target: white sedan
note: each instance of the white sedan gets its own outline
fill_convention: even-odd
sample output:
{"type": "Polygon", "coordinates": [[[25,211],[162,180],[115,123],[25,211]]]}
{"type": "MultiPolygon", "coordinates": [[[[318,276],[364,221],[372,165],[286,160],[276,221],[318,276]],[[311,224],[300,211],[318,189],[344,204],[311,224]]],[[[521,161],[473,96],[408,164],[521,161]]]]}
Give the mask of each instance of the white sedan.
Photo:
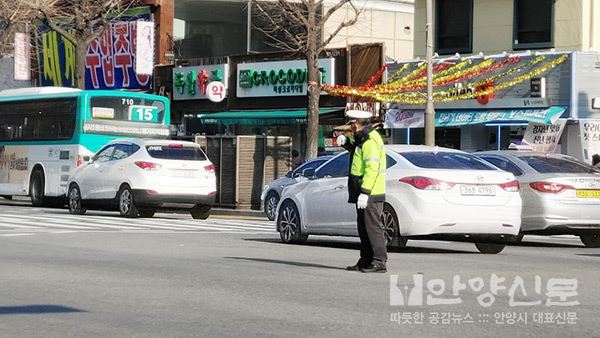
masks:
{"type": "MultiPolygon", "coordinates": [[[[511,173],[502,171],[477,157],[461,151],[437,147],[398,145],[387,145],[386,149],[388,169],[386,173],[386,197],[383,219],[388,246],[405,246],[407,239],[454,239],[474,242],[478,250],[483,253],[498,253],[519,233],[521,220],[521,199],[519,195],[519,183],[511,173]]],[[[346,152],[336,156],[318,168],[311,179],[290,186],[284,190],[277,211],[276,227],[284,243],[301,243],[307,240],[308,235],[329,235],[358,236],[355,205],[348,203],[347,180],[349,156],[346,152]]]]}
{"type": "Polygon", "coordinates": [[[159,207],[168,207],[189,208],[193,218],[204,219],[208,218],[211,207],[214,203],[216,192],[216,182],[215,169],[198,144],[184,141],[128,139],[119,139],[107,144],[77,169],[69,181],[68,200],[69,209],[72,214],[84,214],[87,208],[118,210],[123,217],[152,217],[159,207]]]}
{"type": "Polygon", "coordinates": [[[588,247],[600,247],[600,170],[569,156],[558,154],[549,154],[526,151],[491,151],[478,153],[478,156],[502,169],[513,173],[522,185],[521,194],[523,200],[522,223],[522,233],[516,240],[521,241],[523,234],[553,235],[562,234],[569,234],[578,235],[583,243],[588,247]]]}

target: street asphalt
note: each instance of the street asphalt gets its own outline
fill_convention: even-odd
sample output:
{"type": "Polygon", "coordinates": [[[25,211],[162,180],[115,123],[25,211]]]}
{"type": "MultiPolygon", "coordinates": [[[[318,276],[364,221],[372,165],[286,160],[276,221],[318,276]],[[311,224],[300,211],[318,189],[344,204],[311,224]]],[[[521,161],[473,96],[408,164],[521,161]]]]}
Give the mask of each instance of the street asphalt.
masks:
{"type": "MultiPolygon", "coordinates": [[[[159,231],[123,232],[119,231],[25,232],[21,229],[0,230],[0,337],[369,337],[572,337],[598,337],[599,328],[600,292],[597,288],[600,249],[585,249],[576,238],[562,237],[555,238],[525,237],[525,245],[508,247],[499,255],[482,255],[470,243],[409,241],[407,248],[389,251],[388,274],[370,274],[344,271],[344,267],[354,263],[358,256],[358,241],[353,238],[312,237],[306,246],[281,244],[277,233],[263,233],[159,231]],[[401,301],[396,293],[390,294],[390,278],[397,276],[400,291],[413,289],[415,277],[424,279],[422,305],[389,305],[401,301]],[[541,301],[542,305],[510,306],[508,293],[517,276],[523,278],[527,297],[520,290],[514,300],[541,301]],[[440,305],[426,304],[439,290],[440,278],[446,287],[440,298],[460,298],[461,304],[440,305]],[[490,278],[506,278],[495,291],[493,305],[489,305],[490,278]],[[466,286],[454,297],[452,289],[454,275],[466,286]],[[558,278],[566,280],[568,285],[548,286],[558,278]],[[482,278],[484,288],[478,289],[477,276],[482,278]],[[537,290],[534,282],[537,275],[540,281],[537,290]]],[[[156,217],[168,225],[171,219],[159,213],[156,217]]],[[[40,211],[23,209],[30,216],[40,211]]],[[[126,220],[109,217],[117,223],[126,220]]],[[[4,207],[0,205],[0,223],[4,207]]]]}

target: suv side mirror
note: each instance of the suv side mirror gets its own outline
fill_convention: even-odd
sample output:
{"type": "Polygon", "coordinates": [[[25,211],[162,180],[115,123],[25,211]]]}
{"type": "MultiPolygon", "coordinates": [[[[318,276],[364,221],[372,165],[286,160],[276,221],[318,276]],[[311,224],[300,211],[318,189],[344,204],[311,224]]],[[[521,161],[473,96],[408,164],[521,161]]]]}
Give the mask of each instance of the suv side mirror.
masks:
{"type": "Polygon", "coordinates": [[[307,168],[302,171],[302,176],[308,178],[313,178],[315,175],[315,169],[313,168],[307,168]]]}
{"type": "Polygon", "coordinates": [[[290,178],[292,178],[292,171],[288,171],[285,175],[285,177],[290,178]]]}
{"type": "Polygon", "coordinates": [[[87,163],[91,162],[91,160],[90,156],[83,156],[82,158],[83,162],[87,162],[87,163]]]}

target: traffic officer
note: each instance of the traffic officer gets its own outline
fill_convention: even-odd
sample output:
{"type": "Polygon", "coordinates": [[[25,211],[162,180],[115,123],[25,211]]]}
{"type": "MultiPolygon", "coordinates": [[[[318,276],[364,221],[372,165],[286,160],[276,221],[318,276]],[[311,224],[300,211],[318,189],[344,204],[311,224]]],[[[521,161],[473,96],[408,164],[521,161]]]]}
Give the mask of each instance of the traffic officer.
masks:
{"type": "Polygon", "coordinates": [[[360,258],[356,264],[345,268],[350,271],[373,272],[386,272],[387,254],[382,223],[383,203],[385,199],[385,181],[386,157],[382,138],[370,122],[371,112],[351,110],[345,114],[351,119],[351,125],[353,136],[348,139],[342,136],[338,137],[338,144],[351,151],[351,164],[348,184],[349,194],[349,203],[356,203],[358,231],[361,243],[360,258]]]}

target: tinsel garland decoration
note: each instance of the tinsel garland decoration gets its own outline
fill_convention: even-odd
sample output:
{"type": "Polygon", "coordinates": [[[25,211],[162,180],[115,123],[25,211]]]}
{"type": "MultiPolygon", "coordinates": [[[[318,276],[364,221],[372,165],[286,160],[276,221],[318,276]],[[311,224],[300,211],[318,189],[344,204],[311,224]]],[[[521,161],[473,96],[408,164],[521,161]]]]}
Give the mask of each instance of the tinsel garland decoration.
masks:
{"type": "MultiPolygon", "coordinates": [[[[457,93],[455,88],[438,89],[433,92],[433,101],[438,102],[446,102],[469,99],[474,99],[479,96],[484,96],[508,88],[542,74],[562,63],[568,59],[568,54],[562,54],[555,59],[524,72],[527,69],[543,61],[546,57],[541,55],[533,58],[524,64],[501,73],[464,85],[468,87],[481,89],[457,93]],[[496,80],[518,73],[524,73],[501,83],[495,83],[496,80]]],[[[399,102],[409,104],[426,104],[426,93],[422,91],[403,92],[399,90],[399,81],[395,81],[393,85],[378,85],[371,88],[338,86],[327,86],[323,89],[331,95],[360,97],[390,102],[399,102]]],[[[465,78],[472,79],[511,63],[519,62],[514,58],[509,58],[496,63],[492,62],[480,63],[472,67],[442,77],[438,76],[436,83],[439,88],[465,78]],[[495,68],[490,70],[491,66],[495,68]]],[[[423,65],[420,65],[407,76],[401,79],[414,78],[419,74],[423,65]]],[[[449,67],[445,71],[455,67],[449,67]]]]}

